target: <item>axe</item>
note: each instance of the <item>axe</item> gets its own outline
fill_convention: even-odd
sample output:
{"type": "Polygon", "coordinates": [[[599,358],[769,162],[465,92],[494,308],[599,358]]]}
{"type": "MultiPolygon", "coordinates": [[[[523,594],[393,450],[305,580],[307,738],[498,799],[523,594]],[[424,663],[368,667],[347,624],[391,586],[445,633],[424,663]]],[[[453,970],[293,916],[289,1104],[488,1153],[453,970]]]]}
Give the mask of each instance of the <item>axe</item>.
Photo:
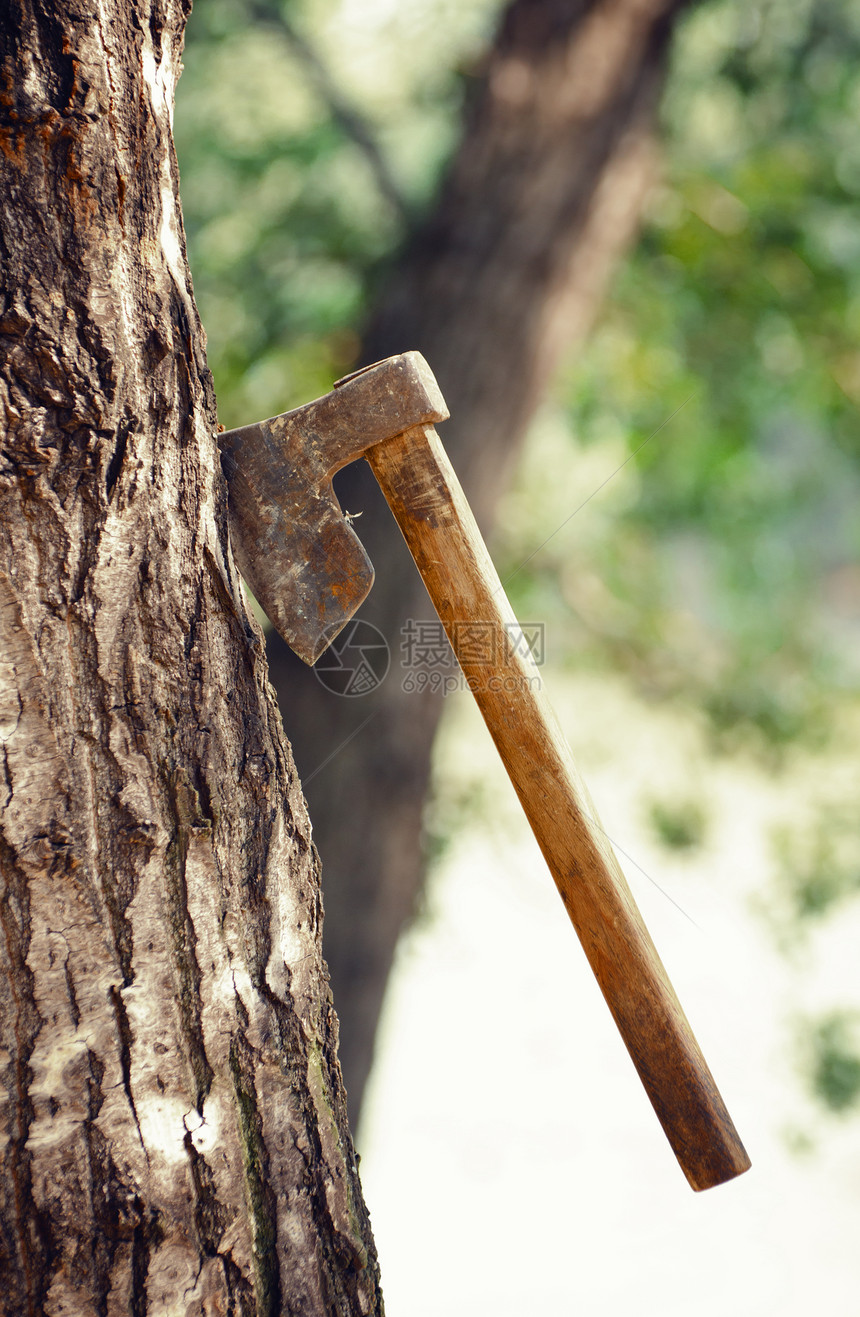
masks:
{"type": "Polygon", "coordinates": [[[232,544],[239,569],[275,627],[301,659],[313,664],[363,602],[373,582],[373,567],[333,493],[332,476],[360,456],[368,460],[403,534],[530,823],[617,1026],[675,1154],[694,1191],[728,1181],[748,1169],[750,1162],[639,912],[538,678],[538,673],[464,495],[433,425],[449,415],[434,377],[419,352],[407,352],[348,375],[323,397],[280,416],[220,435],[229,499],[232,544]]]}

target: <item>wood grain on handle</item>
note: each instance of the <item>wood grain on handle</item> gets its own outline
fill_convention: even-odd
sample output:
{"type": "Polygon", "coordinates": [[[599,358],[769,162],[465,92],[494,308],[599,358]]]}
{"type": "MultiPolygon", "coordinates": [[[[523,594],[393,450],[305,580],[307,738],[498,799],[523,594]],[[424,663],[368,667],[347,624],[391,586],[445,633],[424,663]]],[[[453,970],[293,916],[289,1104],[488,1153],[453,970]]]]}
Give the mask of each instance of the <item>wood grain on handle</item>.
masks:
{"type": "Polygon", "coordinates": [[[462,490],[433,426],[420,426],[374,447],[366,454],[409,547],[528,818],[618,1028],[676,1156],[693,1190],[701,1190],[734,1178],[750,1167],[747,1155],[638,910],[539,681],[537,672],[462,490]]]}

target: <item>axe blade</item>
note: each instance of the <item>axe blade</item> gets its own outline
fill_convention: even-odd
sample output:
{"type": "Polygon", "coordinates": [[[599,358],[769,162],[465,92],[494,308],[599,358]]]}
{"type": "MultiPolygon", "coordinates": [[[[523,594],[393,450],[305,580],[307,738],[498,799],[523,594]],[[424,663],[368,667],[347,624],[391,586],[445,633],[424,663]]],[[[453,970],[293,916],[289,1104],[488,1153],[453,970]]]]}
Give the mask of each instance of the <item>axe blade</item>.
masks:
{"type": "Polygon", "coordinates": [[[374,446],[417,425],[447,419],[448,411],[432,373],[420,353],[408,352],[364,368],[337,382],[332,391],[315,401],[271,419],[227,432],[219,437],[228,489],[233,550],[241,573],[276,629],[300,658],[313,665],[363,603],[375,579],[372,564],[340,506],[331,484],[334,474],[374,446]]]}
{"type": "Polygon", "coordinates": [[[313,665],[362,604],[374,582],[374,569],[357,535],[348,524],[332,489],[330,477],[297,491],[289,461],[289,438],[281,416],[222,435],[222,456],[229,481],[232,545],[240,572],[279,634],[303,661],[313,665]]]}

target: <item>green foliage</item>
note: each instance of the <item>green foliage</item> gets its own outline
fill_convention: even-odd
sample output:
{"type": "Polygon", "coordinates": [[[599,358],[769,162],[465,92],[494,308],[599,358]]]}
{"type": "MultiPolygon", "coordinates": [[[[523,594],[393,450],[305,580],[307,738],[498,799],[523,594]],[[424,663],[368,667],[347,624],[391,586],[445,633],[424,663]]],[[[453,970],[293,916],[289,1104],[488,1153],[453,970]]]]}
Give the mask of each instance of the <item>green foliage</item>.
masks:
{"type": "MultiPolygon", "coordinates": [[[[860,446],[855,418],[860,392],[860,148],[853,126],[860,103],[860,19],[849,0],[719,1],[692,9],[678,37],[664,110],[666,165],[639,246],[620,277],[589,349],[563,371],[557,395],[564,433],[554,457],[578,482],[556,482],[560,531],[512,583],[519,607],[550,622],[560,649],[583,661],[622,668],[653,694],[683,695],[705,709],[719,744],[754,743],[778,754],[799,740],[825,737],[834,699],[858,680],[860,446]],[[579,518],[569,514],[604,478],[610,480],[579,518]]],[[[404,214],[426,205],[454,136],[469,64],[496,15],[497,0],[406,6],[382,4],[371,12],[356,3],[208,0],[192,17],[176,119],[189,250],[225,425],[273,413],[322,392],[352,364],[379,273],[404,236],[404,214]],[[404,204],[399,209],[380,187],[372,162],[339,116],[292,36],[316,50],[338,94],[375,137],[404,204]]],[[[521,493],[500,551],[512,569],[533,551],[557,511],[544,481],[521,493]]]]}
{"type": "MultiPolygon", "coordinates": [[[[812,815],[775,829],[771,843],[776,864],[776,881],[759,906],[781,949],[808,966],[810,949],[814,952],[812,960],[827,962],[827,939],[837,927],[837,918],[848,914],[860,891],[860,830],[854,798],[819,802],[812,815]]],[[[855,1109],[860,1101],[860,1011],[844,1009],[830,1012],[819,1018],[803,1018],[797,1021],[800,1067],[812,1094],[830,1111],[840,1113],[855,1109]]]]}
{"type": "Polygon", "coordinates": [[[846,1114],[860,1106],[860,1012],[833,1011],[817,1021],[810,1023],[804,1042],[815,1093],[829,1110],[838,1114],[846,1114]]]}
{"type": "Polygon", "coordinates": [[[785,944],[807,934],[811,923],[819,923],[860,893],[860,827],[854,802],[850,806],[830,804],[823,807],[812,820],[776,828],[773,839],[773,851],[778,867],[778,891],[772,905],[771,916],[779,936],[785,944]]]}
{"type": "Polygon", "coordinates": [[[491,803],[492,797],[485,780],[452,781],[447,779],[427,803],[424,814],[424,850],[427,863],[435,867],[447,856],[454,840],[468,832],[472,834],[482,831],[489,832],[497,829],[498,821],[494,816],[491,803]]]}
{"type": "Polygon", "coordinates": [[[279,410],[325,390],[350,357],[355,334],[350,332],[364,302],[363,270],[395,238],[394,225],[369,186],[346,189],[340,181],[345,172],[363,170],[355,148],[344,141],[301,76],[288,45],[259,28],[201,37],[193,22],[177,110],[177,146],[181,164],[183,205],[196,292],[208,333],[210,362],[215,376],[222,422],[230,425],[279,410]]]}
{"type": "MultiPolygon", "coordinates": [[[[623,271],[591,347],[563,372],[558,395],[567,433],[559,459],[569,471],[588,470],[587,450],[600,447],[622,471],[587,510],[592,527],[578,559],[593,578],[587,601],[569,559],[576,518],[517,577],[515,593],[566,629],[564,648],[623,668],[656,693],[686,693],[707,711],[719,739],[755,737],[777,748],[824,732],[832,694],[856,684],[860,663],[852,630],[860,613],[859,525],[860,453],[855,409],[860,396],[860,145],[854,126],[860,103],[860,16],[850,0],[719,1],[692,9],[678,37],[663,115],[667,162],[639,247],[623,271]]],[[[223,419],[229,425],[276,411],[325,390],[352,363],[378,271],[403,237],[404,214],[382,194],[372,164],[325,96],[291,34],[297,29],[331,65],[331,80],[380,142],[407,211],[425,205],[453,139],[469,59],[494,18],[496,3],[381,6],[371,15],[355,3],[210,0],[193,15],[175,119],[189,247],[223,419]]],[[[512,567],[533,549],[549,520],[545,487],[503,551],[512,567]]],[[[568,485],[558,522],[571,511],[568,485]]]]}
{"type": "Polygon", "coordinates": [[[633,460],[613,479],[628,491],[601,534],[587,533],[578,518],[541,553],[537,572],[560,580],[570,634],[602,660],[622,665],[652,692],[684,694],[703,706],[721,743],[754,740],[776,752],[804,738],[821,741],[834,703],[858,678],[860,440],[856,421],[860,391],[860,141],[855,128],[860,99],[860,10],[837,0],[780,5],[722,0],[693,9],[677,41],[665,108],[666,163],[638,249],[622,273],[601,324],[585,354],[565,372],[558,395],[572,434],[566,466],[574,470],[596,446],[618,453],[619,434],[633,460]],[[582,589],[568,582],[571,539],[602,582],[602,599],[583,609],[582,589]]]}
{"type": "Polygon", "coordinates": [[[175,129],[188,248],[223,423],[229,427],[281,411],[326,391],[355,362],[359,331],[381,267],[404,238],[404,214],[426,205],[455,132],[464,78],[455,65],[481,37],[496,7],[487,0],[457,6],[440,0],[419,13],[380,4],[374,13],[347,1],[301,5],[280,0],[210,0],[196,8],[188,25],[184,73],[178,88],[175,129]],[[402,196],[400,205],[382,192],[371,153],[361,144],[361,131],[383,143],[382,162],[402,196]],[[303,43],[318,53],[329,86],[321,85],[303,43]]]}
{"type": "Polygon", "coordinates": [[[707,818],[700,802],[690,799],[674,799],[652,802],[649,812],[650,821],[656,835],[663,845],[668,849],[680,851],[689,851],[700,847],[704,841],[707,825],[707,818]]]}

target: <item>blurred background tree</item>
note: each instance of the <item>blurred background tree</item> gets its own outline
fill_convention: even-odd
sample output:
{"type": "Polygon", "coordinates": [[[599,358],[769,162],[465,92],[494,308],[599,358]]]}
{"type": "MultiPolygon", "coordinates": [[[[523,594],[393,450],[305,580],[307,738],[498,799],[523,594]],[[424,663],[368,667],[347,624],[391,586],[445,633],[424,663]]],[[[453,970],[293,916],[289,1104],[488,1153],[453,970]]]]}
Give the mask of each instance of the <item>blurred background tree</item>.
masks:
{"type": "MultiPolygon", "coordinates": [[[[800,749],[826,755],[848,726],[860,669],[857,400],[860,395],[860,137],[860,11],[847,0],[647,5],[537,1],[366,5],[347,0],[208,0],[192,17],[176,117],[190,255],[224,425],[242,424],[305,402],[358,362],[417,346],[429,357],[453,412],[442,434],[488,532],[519,616],[546,620],[554,662],[622,670],[648,698],[682,700],[707,718],[718,754],[744,746],[777,772],[800,749]],[[596,329],[585,341],[609,280],[643,217],[641,240],[619,271],[596,329]],[[503,496],[524,434],[529,434],[514,486],[503,496]],[[587,522],[574,513],[596,493],[587,522]],[[661,154],[653,147],[658,104],[661,154]]],[[[402,620],[431,613],[371,485],[356,467],[338,488],[346,508],[369,511],[360,526],[379,575],[364,614],[387,634],[394,662],[388,682],[365,701],[337,700],[270,641],[271,669],[307,792],[325,870],[327,951],[342,1028],[341,1054],[355,1118],[371,1061],[373,1034],[397,936],[420,898],[419,836],[440,699],[403,694],[397,662],[402,620]]],[[[784,931],[833,916],[858,893],[856,801],[823,797],[792,836],[773,839],[780,884],[767,901],[772,923],[784,931]],[[834,862],[807,839],[831,837],[834,812],[841,821],[834,862]]],[[[849,1019],[831,1016],[806,1022],[807,1071],[825,1103],[844,1112],[860,1095],[860,1070],[849,1019]]],[[[694,851],[708,827],[705,805],[695,799],[653,803],[652,824],[666,845],[694,851]]]]}

